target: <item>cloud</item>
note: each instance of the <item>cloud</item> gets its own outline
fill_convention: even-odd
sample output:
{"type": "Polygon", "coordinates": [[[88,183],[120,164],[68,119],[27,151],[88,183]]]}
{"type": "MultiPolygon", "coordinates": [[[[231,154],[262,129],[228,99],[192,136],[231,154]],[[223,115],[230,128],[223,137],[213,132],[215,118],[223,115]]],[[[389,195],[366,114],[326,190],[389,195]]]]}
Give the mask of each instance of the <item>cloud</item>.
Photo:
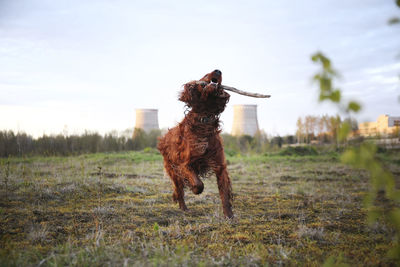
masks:
{"type": "Polygon", "coordinates": [[[367,75],[384,74],[390,73],[388,74],[399,73],[400,73],[400,62],[395,62],[397,63],[386,64],[382,66],[370,68],[366,68],[363,72],[367,75]]]}
{"type": "MultiPolygon", "coordinates": [[[[11,114],[9,123],[0,126],[6,128],[12,125],[12,118],[33,131],[41,131],[47,127],[57,132],[65,124],[78,128],[90,127],[102,129],[131,127],[135,108],[146,107],[159,109],[161,127],[171,126],[183,116],[183,104],[177,101],[177,94],[183,83],[196,79],[215,68],[223,70],[224,83],[249,91],[272,94],[271,100],[263,101],[233,95],[230,104],[255,103],[259,105],[260,126],[270,132],[293,133],[297,116],[325,112],[336,113],[335,109],[317,104],[316,88],[311,85],[310,78],[317,69],[309,59],[312,53],[320,49],[331,58],[335,67],[342,73],[344,80],[337,82],[347,96],[362,100],[375,113],[381,112],[376,101],[385,101],[393,93],[399,66],[392,55],[398,52],[398,30],[385,24],[394,6],[379,0],[355,1],[242,1],[204,1],[201,5],[186,1],[84,1],[16,0],[1,1],[0,12],[0,55],[2,59],[0,78],[2,111],[11,114]],[[46,112],[55,116],[39,121],[21,114],[36,114],[34,118],[44,118],[46,112]],[[81,112],[89,116],[76,116],[81,112]]],[[[229,105],[223,116],[225,130],[230,131],[233,113],[229,105]]]]}

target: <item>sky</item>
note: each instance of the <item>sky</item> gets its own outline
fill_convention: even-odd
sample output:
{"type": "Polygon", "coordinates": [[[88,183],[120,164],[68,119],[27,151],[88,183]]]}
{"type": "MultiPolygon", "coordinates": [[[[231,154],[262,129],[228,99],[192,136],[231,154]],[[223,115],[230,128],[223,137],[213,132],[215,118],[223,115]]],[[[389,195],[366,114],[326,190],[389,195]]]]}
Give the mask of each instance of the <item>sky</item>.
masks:
{"type": "Polygon", "coordinates": [[[135,126],[135,108],[158,108],[160,128],[172,127],[183,118],[184,104],[176,99],[185,82],[199,79],[205,74],[215,69],[222,70],[223,84],[247,91],[272,95],[269,99],[250,98],[232,93],[230,102],[221,117],[223,131],[231,132],[233,117],[233,104],[257,104],[259,125],[269,136],[295,134],[297,118],[309,115],[337,114],[337,108],[329,103],[318,103],[318,89],[310,79],[320,68],[309,59],[314,52],[321,51],[332,60],[334,68],[340,72],[341,78],[335,84],[340,88],[345,99],[357,100],[363,104],[362,112],[355,117],[359,122],[374,121],[381,113],[400,117],[400,104],[398,100],[400,93],[400,26],[389,26],[387,22],[391,17],[400,16],[400,11],[392,0],[303,0],[299,1],[205,0],[201,1],[161,0],[138,1],[134,0],[0,0],[0,130],[23,131],[38,137],[44,134],[77,134],[86,130],[104,133],[114,130],[121,131],[135,126]]]}

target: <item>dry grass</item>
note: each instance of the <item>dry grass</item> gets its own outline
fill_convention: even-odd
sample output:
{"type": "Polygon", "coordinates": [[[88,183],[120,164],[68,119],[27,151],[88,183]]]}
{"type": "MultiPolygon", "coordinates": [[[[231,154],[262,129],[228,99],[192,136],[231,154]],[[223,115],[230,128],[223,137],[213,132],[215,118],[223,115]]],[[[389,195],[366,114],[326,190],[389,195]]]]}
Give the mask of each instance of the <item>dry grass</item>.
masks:
{"type": "MultiPolygon", "coordinates": [[[[351,169],[337,162],[336,157],[326,156],[302,157],[269,157],[261,156],[229,158],[229,170],[233,181],[235,218],[231,220],[224,219],[214,177],[205,180],[205,191],[197,197],[188,191],[186,197],[189,211],[183,214],[172,201],[170,183],[163,175],[161,157],[152,153],[123,153],[119,154],[100,154],[62,158],[19,158],[11,159],[6,179],[6,159],[2,160],[0,198],[0,265],[86,265],[90,266],[107,265],[141,266],[158,265],[234,265],[321,265],[329,256],[339,257],[351,265],[389,265],[394,264],[386,255],[393,231],[383,225],[367,225],[362,201],[368,186],[368,179],[363,172],[351,169]],[[103,174],[96,174],[100,165],[103,174]]],[[[387,166],[395,173],[399,174],[399,158],[387,157],[387,166]]]]}

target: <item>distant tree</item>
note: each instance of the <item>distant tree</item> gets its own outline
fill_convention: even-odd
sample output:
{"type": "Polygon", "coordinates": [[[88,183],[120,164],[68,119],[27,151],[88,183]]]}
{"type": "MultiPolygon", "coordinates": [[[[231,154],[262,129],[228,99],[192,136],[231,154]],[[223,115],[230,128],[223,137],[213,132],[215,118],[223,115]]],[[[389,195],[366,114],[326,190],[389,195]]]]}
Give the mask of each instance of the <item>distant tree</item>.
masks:
{"type": "Polygon", "coordinates": [[[325,126],[323,118],[323,116],[317,118],[317,130],[318,134],[317,135],[320,142],[322,142],[323,135],[325,130],[325,126]]]}
{"type": "Polygon", "coordinates": [[[351,117],[349,117],[347,118],[342,122],[344,122],[348,123],[348,126],[349,124],[352,131],[357,131],[358,129],[358,123],[356,119],[351,117]]]}
{"type": "Polygon", "coordinates": [[[277,146],[280,148],[282,147],[283,142],[283,138],[279,136],[275,136],[277,137],[273,137],[271,140],[271,145],[272,147],[277,146]]]}
{"type": "Polygon", "coordinates": [[[317,118],[314,116],[309,115],[305,117],[304,124],[306,139],[306,143],[308,143],[314,138],[315,134],[317,118]]]}
{"type": "Polygon", "coordinates": [[[136,150],[141,150],[145,148],[146,146],[146,134],[144,131],[144,130],[137,128],[134,129],[133,138],[133,149],[136,150]]]}
{"type": "Polygon", "coordinates": [[[238,140],[239,148],[242,153],[248,152],[249,151],[251,147],[251,143],[253,142],[254,137],[253,137],[249,135],[243,135],[238,138],[238,140]]]}
{"type": "Polygon", "coordinates": [[[310,116],[306,116],[304,122],[305,139],[305,143],[309,143],[309,138],[311,125],[310,116]]]}
{"type": "Polygon", "coordinates": [[[293,144],[297,141],[296,140],[295,136],[291,135],[288,135],[283,138],[283,142],[287,144],[293,144]]]}
{"type": "Polygon", "coordinates": [[[103,139],[103,144],[101,150],[102,151],[120,151],[120,146],[118,142],[118,136],[115,132],[111,132],[111,133],[106,134],[103,139]]]}
{"type": "Polygon", "coordinates": [[[19,156],[28,154],[32,151],[33,147],[33,140],[31,136],[29,136],[25,133],[19,133],[16,135],[16,139],[18,151],[17,151],[19,156]]]}
{"type": "Polygon", "coordinates": [[[266,145],[268,144],[268,140],[267,136],[265,132],[261,130],[262,131],[257,131],[252,140],[250,144],[251,150],[252,152],[256,152],[259,153],[266,149],[266,145]]]}
{"type": "Polygon", "coordinates": [[[337,138],[338,136],[339,126],[341,122],[341,119],[339,115],[335,116],[329,116],[326,122],[327,129],[331,137],[331,141],[335,143],[336,143],[337,138]]]}
{"type": "Polygon", "coordinates": [[[0,135],[0,152],[2,157],[7,157],[11,155],[16,155],[18,150],[17,145],[17,140],[15,134],[11,131],[2,131],[0,135]]]}
{"type": "Polygon", "coordinates": [[[222,134],[221,136],[223,140],[224,148],[225,152],[226,151],[234,153],[234,152],[239,154],[240,150],[238,143],[237,137],[231,135],[226,133],[222,134]]]}
{"type": "Polygon", "coordinates": [[[304,135],[304,125],[301,117],[299,117],[296,124],[297,128],[296,135],[297,135],[297,139],[299,143],[303,143],[304,141],[303,137],[304,135]]]}
{"type": "Polygon", "coordinates": [[[317,122],[318,118],[315,116],[310,116],[310,139],[314,139],[315,138],[315,134],[317,127],[317,122]]]}
{"type": "Polygon", "coordinates": [[[158,141],[158,137],[161,136],[161,131],[159,130],[152,130],[151,132],[147,134],[146,143],[146,147],[150,147],[155,148],[157,145],[158,141]]]}

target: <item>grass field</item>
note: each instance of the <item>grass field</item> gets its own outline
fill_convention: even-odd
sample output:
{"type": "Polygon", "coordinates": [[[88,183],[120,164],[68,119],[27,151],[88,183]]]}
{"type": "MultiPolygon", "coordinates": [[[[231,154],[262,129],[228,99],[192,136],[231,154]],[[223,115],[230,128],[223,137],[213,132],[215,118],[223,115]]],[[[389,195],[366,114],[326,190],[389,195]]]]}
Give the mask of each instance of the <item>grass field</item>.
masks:
{"type": "MultiPolygon", "coordinates": [[[[205,178],[205,191],[197,197],[187,190],[185,199],[190,211],[183,213],[172,200],[170,180],[164,176],[161,157],[155,150],[141,152],[94,154],[71,157],[36,157],[1,159],[0,218],[0,264],[4,266],[40,265],[45,266],[75,265],[82,266],[111,265],[143,266],[156,265],[227,265],[297,265],[318,266],[327,261],[352,265],[391,265],[396,264],[386,257],[394,232],[383,224],[368,225],[366,221],[366,211],[363,206],[363,197],[368,189],[368,177],[365,172],[349,168],[339,162],[337,155],[333,154],[300,157],[272,155],[238,156],[228,157],[228,166],[233,185],[235,218],[231,221],[223,217],[215,177],[205,178]]],[[[400,155],[385,155],[381,157],[387,167],[400,179],[400,155]]]]}

